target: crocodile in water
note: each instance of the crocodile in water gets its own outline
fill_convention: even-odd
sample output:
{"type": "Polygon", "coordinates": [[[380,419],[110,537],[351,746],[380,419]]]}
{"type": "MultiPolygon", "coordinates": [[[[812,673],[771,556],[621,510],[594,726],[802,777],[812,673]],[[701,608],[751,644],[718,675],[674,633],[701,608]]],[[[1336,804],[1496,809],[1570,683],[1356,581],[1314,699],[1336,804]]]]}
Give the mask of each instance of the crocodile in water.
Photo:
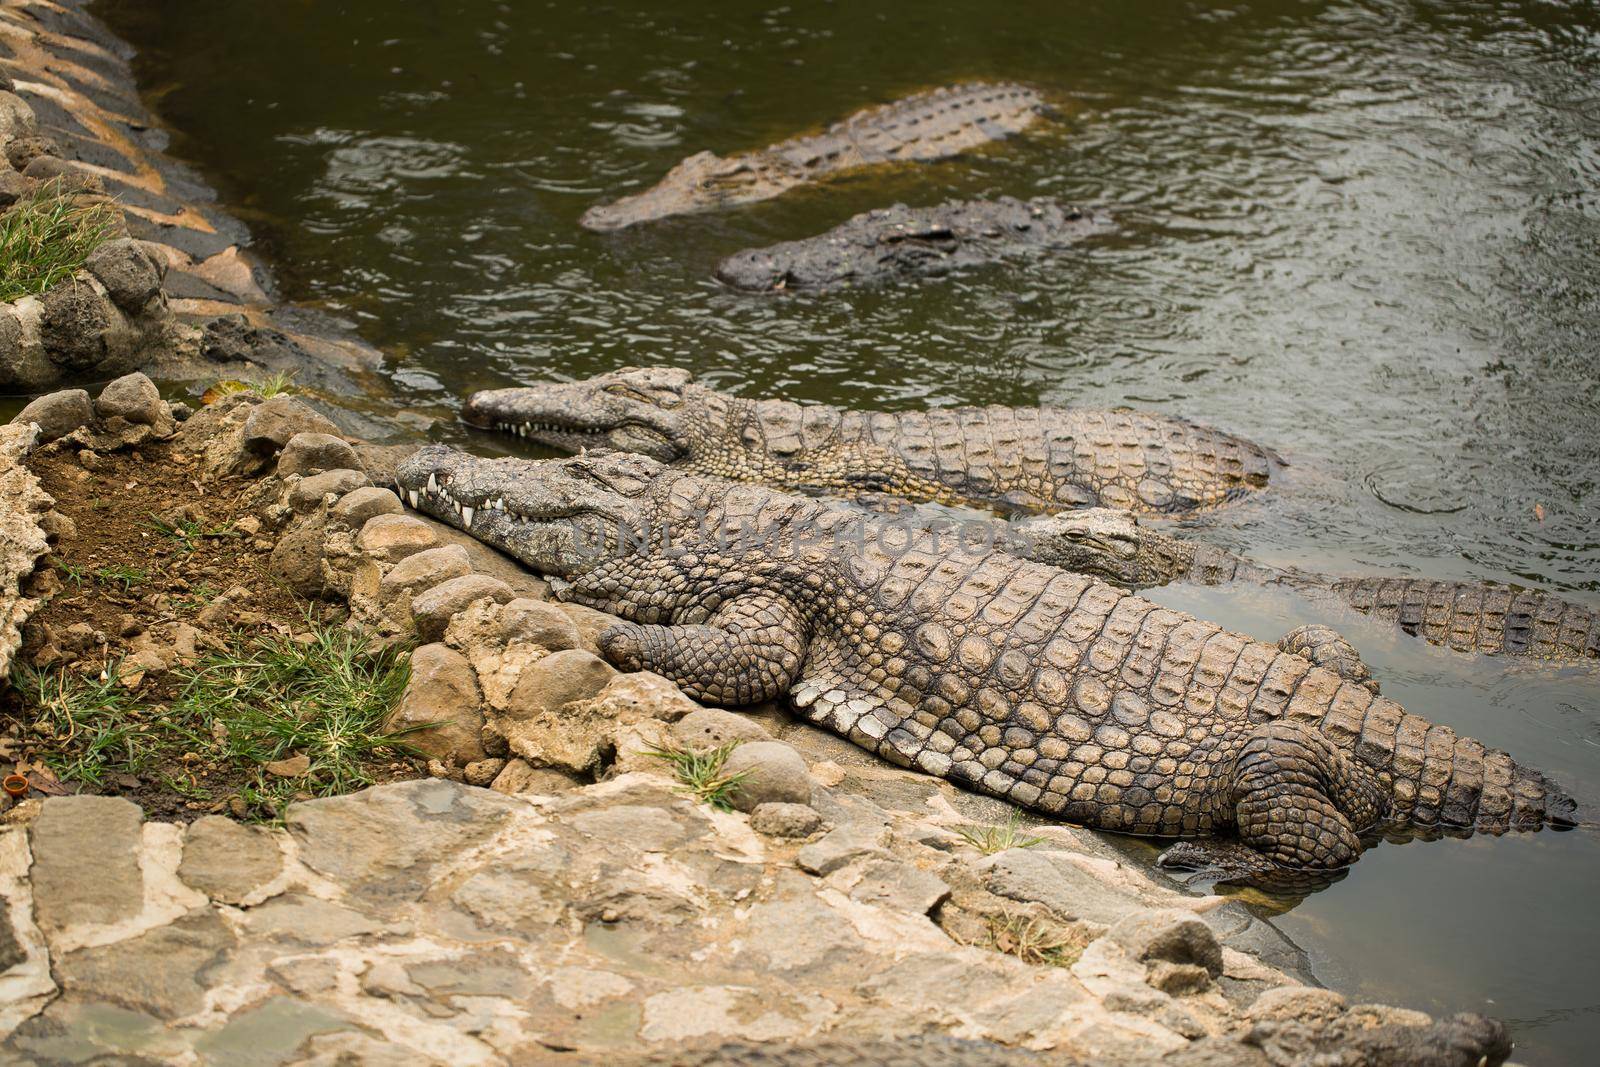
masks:
{"type": "Polygon", "coordinates": [[[1113,831],[1190,839],[1173,847],[1185,864],[1203,860],[1240,878],[1340,869],[1358,858],[1366,829],[1496,831],[1572,824],[1576,805],[1543,775],[1297,655],[1152,603],[1092,578],[996,552],[894,545],[885,522],[762,487],[699,478],[638,455],[608,452],[561,460],[484,460],[445,446],[428,446],[399,468],[399,488],[414,505],[564,582],[563,597],[630,619],[602,633],[600,650],[620,668],[662,673],[700,701],[737,708],[787,696],[799,714],[890,760],[1076,823],[1113,831]]]}
{"type": "Polygon", "coordinates": [[[1113,509],[1084,509],[1070,513],[1029,519],[1018,525],[1019,543],[1034,560],[1086,573],[1126,588],[1143,589],[1178,581],[1211,586],[1237,581],[1289,586],[1313,595],[1328,594],[1358,612],[1392,624],[1433,644],[1464,652],[1508,655],[1560,662],[1600,659],[1600,613],[1544,592],[1490,584],[1407,577],[1331,577],[1264,566],[1217,547],[1182,539],[1141,525],[1135,514],[1113,509]]]}
{"type": "Polygon", "coordinates": [[[602,445],[643,454],[692,472],[808,493],[880,496],[991,509],[1005,513],[1046,513],[1077,507],[1108,506],[1171,514],[1217,505],[1263,487],[1282,462],[1273,453],[1239,437],[1179,418],[1135,411],[1058,408],[963,407],[907,412],[852,411],[825,405],[738,398],[695,384],[687,372],[669,368],[629,368],[588,380],[476,392],[463,409],[466,421],[572,451],[602,445]]]}
{"type": "Polygon", "coordinates": [[[959,268],[988,263],[1018,252],[1059,248],[1112,229],[1109,222],[1044,197],[1027,201],[1004,196],[992,201],[952,201],[928,208],[912,208],[900,204],[859,214],[836,228],[815,237],[742,251],[723,260],[716,272],[718,279],[735,288],[762,292],[824,288],[868,283],[906,276],[940,274],[959,268]]]}
{"type": "Polygon", "coordinates": [[[827,179],[849,170],[886,164],[940,160],[1026,130],[1046,112],[1045,101],[1035,89],[1012,83],[967,83],[920,93],[854,114],[820,133],[793,138],[759,150],[723,158],[705,150],[685,159],[649,190],[589,209],[580,224],[591,230],[613,230],[670,216],[706,211],[773,198],[801,185],[827,179]]]}

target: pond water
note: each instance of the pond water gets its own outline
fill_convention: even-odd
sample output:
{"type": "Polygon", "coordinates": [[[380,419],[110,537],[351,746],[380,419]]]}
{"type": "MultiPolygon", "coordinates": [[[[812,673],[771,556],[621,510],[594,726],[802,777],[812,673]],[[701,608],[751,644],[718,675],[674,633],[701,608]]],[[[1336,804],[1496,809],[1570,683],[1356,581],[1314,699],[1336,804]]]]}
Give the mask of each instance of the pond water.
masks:
{"type": "MultiPolygon", "coordinates": [[[[979,402],[1133,405],[1204,419],[1282,450],[1294,467],[1280,491],[1194,522],[1196,532],[1269,561],[1337,573],[1386,570],[1524,582],[1600,606],[1600,16],[1592,3],[1352,2],[977,4],[867,0],[766,7],[732,2],[573,3],[101,0],[96,9],[143,50],[136,66],[154,106],[180,132],[174,150],[202,166],[258,235],[289,297],[336,310],[392,355],[391,378],[403,405],[447,416],[469,390],[638,364],[679,364],[729,389],[867,407],[979,402]],[[754,206],[599,236],[575,225],[586,206],[651,183],[689,152],[751,149],[921,87],[969,78],[1024,79],[1056,99],[1060,116],[1041,133],[950,163],[863,176],[754,206]],[[755,298],[728,293],[709,278],[716,261],[739,248],[817,233],[870,206],[1000,194],[1057,196],[1113,214],[1120,233],[1050,258],[1006,264],[935,282],[809,297],[755,298]]],[[[1589,1063],[1600,1034],[1600,836],[1585,831],[1378,846],[1337,885],[1287,907],[1280,921],[1337,989],[1436,1011],[1481,1010],[1511,1020],[1524,1063],[1589,1063]]],[[[1554,774],[1581,797],[1600,798],[1600,673],[1481,662],[1430,650],[1335,610],[1275,592],[1167,589],[1158,598],[1265,639],[1313,617],[1339,624],[1368,655],[1392,697],[1554,774]]],[[[444,436],[503,448],[453,427],[444,436]]]]}

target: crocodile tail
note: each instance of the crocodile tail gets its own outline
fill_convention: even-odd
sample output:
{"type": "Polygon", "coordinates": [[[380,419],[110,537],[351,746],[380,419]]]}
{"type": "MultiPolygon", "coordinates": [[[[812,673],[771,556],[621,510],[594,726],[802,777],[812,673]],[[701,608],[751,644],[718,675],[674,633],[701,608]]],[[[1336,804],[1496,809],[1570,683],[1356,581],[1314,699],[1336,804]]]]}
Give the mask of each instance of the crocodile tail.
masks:
{"type": "Polygon", "coordinates": [[[1333,584],[1333,592],[1357,611],[1394,624],[1432,643],[1463,651],[1522,656],[1544,659],[1580,659],[1600,657],[1600,614],[1588,608],[1542,592],[1488,584],[1399,577],[1342,578],[1333,584]]]}
{"type": "Polygon", "coordinates": [[[1519,765],[1503,750],[1488,748],[1474,738],[1457,734],[1452,728],[1400,710],[1398,705],[1379,696],[1366,710],[1362,741],[1369,759],[1387,751],[1396,820],[1418,827],[1493,833],[1575,825],[1577,818],[1577,803],[1541,772],[1519,765]]]}

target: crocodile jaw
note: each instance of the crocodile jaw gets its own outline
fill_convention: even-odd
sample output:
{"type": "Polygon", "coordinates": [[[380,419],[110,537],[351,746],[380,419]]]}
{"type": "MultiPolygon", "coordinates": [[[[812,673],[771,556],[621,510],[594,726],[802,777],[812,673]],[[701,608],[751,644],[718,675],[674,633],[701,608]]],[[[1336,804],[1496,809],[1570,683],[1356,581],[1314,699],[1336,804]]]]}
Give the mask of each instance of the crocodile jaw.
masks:
{"type": "Polygon", "coordinates": [[[556,382],[473,393],[463,408],[463,419],[472,425],[521,437],[555,448],[576,452],[595,447],[608,447],[652,457],[662,462],[674,462],[686,451],[679,415],[665,405],[676,401],[688,374],[666,368],[629,369],[577,382],[556,382]]]}
{"type": "Polygon", "coordinates": [[[643,456],[614,454],[559,460],[482,459],[446,446],[425,447],[398,468],[396,478],[398,492],[409,505],[502,550],[539,572],[572,578],[586,572],[614,551],[625,531],[639,527],[641,509],[629,492],[642,492],[662,467],[643,456]]]}

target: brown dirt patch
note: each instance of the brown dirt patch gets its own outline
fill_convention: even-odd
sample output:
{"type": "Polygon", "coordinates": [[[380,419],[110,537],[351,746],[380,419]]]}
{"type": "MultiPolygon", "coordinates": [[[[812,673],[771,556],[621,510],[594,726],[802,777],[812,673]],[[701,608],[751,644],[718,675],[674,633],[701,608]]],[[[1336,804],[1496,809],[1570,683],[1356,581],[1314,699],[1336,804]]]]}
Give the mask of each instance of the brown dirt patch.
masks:
{"type": "MultiPolygon", "coordinates": [[[[29,593],[50,598],[26,626],[18,664],[67,679],[111,680],[126,727],[137,732],[168,715],[183,686],[184,670],[207,656],[259,636],[309,641],[314,626],[341,623],[343,607],[304,600],[288,590],[267,568],[274,541],[262,533],[256,513],[265,501],[263,483],[249,478],[207,484],[198,467],[161,442],[129,451],[100,454],[50,446],[35,453],[28,463],[71,526],[37,570],[29,593]],[[165,668],[151,657],[165,655],[165,668]]],[[[188,751],[163,752],[137,774],[110,773],[96,783],[73,779],[69,770],[78,747],[98,743],[94,731],[48,723],[28,698],[19,673],[0,695],[0,767],[24,771],[39,793],[94,792],[126,796],[142,804],[149,816],[188,819],[216,811],[258,817],[273,813],[261,810],[262,767],[218,758],[201,737],[188,751]]],[[[415,758],[388,753],[366,769],[376,782],[418,777],[426,768],[415,758]]],[[[265,777],[282,799],[289,783],[265,777]]]]}

